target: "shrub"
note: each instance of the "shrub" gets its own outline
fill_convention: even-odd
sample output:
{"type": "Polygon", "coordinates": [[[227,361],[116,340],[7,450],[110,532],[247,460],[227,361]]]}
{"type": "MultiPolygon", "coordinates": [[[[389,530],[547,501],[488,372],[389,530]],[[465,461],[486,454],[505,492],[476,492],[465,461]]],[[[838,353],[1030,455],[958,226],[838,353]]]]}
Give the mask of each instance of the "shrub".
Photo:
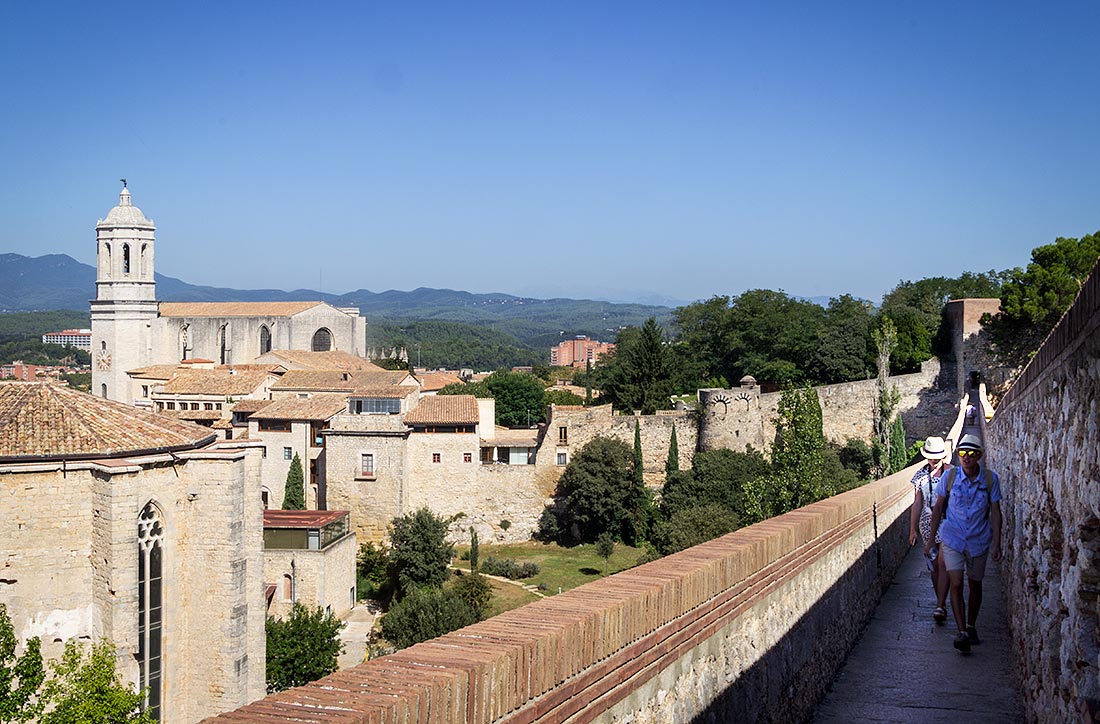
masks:
{"type": "Polygon", "coordinates": [[[477,613],[455,590],[432,587],[421,587],[413,589],[381,619],[381,630],[384,637],[399,648],[405,648],[475,623],[479,620],[477,613]]]}
{"type": "Polygon", "coordinates": [[[489,556],[481,563],[481,571],[486,574],[505,577],[511,580],[516,580],[533,577],[538,574],[540,570],[538,564],[531,562],[524,562],[520,565],[513,559],[505,559],[499,560],[489,556]]]}

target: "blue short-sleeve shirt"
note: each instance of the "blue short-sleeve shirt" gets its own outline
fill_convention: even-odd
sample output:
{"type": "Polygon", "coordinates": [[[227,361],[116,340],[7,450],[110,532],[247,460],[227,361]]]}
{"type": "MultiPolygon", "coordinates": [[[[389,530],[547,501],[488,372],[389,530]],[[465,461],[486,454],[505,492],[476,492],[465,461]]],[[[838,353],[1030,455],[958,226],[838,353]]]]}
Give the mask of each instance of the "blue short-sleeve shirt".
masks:
{"type": "MultiPolygon", "coordinates": [[[[954,550],[974,556],[982,555],[989,550],[992,538],[989,511],[991,504],[1002,499],[998,475],[991,471],[992,489],[987,493],[985,479],[985,468],[979,463],[979,470],[974,479],[968,478],[961,467],[957,468],[946,514],[939,528],[939,536],[943,543],[954,550]]],[[[938,500],[945,496],[948,477],[946,473],[940,478],[935,491],[938,500]]]]}

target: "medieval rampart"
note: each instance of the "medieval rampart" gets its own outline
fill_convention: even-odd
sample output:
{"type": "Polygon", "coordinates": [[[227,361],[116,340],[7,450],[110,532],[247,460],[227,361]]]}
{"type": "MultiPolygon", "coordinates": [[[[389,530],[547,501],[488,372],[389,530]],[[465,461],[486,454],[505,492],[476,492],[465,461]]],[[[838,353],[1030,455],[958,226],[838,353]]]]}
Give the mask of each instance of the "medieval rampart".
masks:
{"type": "Polygon", "coordinates": [[[1100,714],[1100,452],[1098,429],[1100,410],[1100,262],[1072,306],[1004,398],[988,428],[988,462],[1001,476],[1006,537],[1006,556],[1009,608],[1023,686],[1022,692],[1030,721],[1085,721],[1100,714]]]}

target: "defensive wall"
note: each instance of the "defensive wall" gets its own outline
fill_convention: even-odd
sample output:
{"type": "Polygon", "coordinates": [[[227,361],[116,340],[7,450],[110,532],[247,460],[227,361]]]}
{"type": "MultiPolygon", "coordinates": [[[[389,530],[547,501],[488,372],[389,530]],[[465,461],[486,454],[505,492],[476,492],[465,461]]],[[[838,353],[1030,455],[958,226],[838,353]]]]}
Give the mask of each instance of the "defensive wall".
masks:
{"type": "Polygon", "coordinates": [[[219,722],[328,722],[526,724],[560,722],[797,721],[807,716],[840,665],[906,551],[912,468],[645,565],[536,602],[450,634],[331,675],[309,685],[282,692],[211,720],[219,722]]]}
{"type": "Polygon", "coordinates": [[[1001,478],[1006,537],[1007,594],[1024,700],[1029,721],[1100,721],[1100,441],[1100,261],[1072,305],[1001,402],[987,428],[988,462],[1001,478]]]}

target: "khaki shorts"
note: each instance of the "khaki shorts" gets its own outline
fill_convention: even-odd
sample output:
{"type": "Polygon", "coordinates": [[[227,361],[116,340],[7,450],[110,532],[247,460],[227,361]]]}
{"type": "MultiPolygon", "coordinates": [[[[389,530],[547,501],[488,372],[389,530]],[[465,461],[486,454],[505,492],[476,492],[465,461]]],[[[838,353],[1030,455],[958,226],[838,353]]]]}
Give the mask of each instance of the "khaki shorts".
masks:
{"type": "Polygon", "coordinates": [[[945,566],[948,571],[960,571],[965,568],[968,578],[974,581],[981,581],[984,576],[988,552],[974,556],[954,550],[945,544],[940,544],[940,553],[943,557],[945,566]]]}

